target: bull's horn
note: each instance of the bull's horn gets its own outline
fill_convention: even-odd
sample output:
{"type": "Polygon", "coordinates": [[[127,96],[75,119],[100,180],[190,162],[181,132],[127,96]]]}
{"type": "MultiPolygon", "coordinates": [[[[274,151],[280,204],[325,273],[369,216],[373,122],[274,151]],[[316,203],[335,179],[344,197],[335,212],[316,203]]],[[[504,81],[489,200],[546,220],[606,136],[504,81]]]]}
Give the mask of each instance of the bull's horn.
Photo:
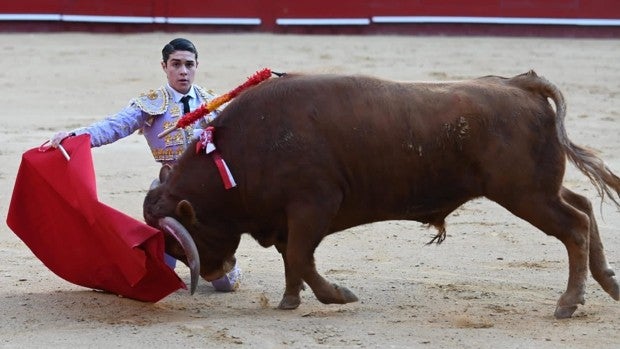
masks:
{"type": "Polygon", "coordinates": [[[191,280],[190,293],[193,295],[196,289],[200,272],[200,258],[195,243],[186,228],[174,218],[170,217],[164,217],[159,220],[160,227],[164,232],[169,234],[177,240],[184,250],[188,265],[190,269],[191,280]]]}

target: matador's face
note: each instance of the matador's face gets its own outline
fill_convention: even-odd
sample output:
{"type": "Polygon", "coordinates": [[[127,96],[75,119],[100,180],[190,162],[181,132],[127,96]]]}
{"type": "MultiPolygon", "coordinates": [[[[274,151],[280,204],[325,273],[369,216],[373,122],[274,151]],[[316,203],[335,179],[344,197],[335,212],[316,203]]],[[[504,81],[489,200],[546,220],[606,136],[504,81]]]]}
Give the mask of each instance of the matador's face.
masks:
{"type": "Polygon", "coordinates": [[[166,74],[169,85],[179,93],[184,94],[188,92],[194,80],[198,64],[195,53],[187,51],[174,51],[169,57],[167,62],[162,62],[162,67],[166,74]]]}

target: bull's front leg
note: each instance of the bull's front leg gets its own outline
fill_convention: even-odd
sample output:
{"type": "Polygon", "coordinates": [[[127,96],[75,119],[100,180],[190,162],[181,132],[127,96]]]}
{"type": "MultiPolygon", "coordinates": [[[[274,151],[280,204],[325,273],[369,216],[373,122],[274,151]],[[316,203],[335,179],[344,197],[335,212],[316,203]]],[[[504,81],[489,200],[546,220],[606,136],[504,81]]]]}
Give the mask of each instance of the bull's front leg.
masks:
{"type": "MultiPolygon", "coordinates": [[[[305,281],[312,290],[319,301],[326,304],[343,304],[358,301],[357,297],[347,288],[329,282],[317,272],[314,260],[314,251],[326,234],[329,223],[325,217],[331,217],[323,212],[319,212],[316,207],[301,205],[296,207],[294,214],[289,214],[288,227],[288,238],[285,255],[285,262],[287,285],[287,291],[296,291],[300,285],[299,280],[305,281]]],[[[291,294],[285,293],[284,302],[291,294]]]]}
{"type": "Polygon", "coordinates": [[[303,281],[301,277],[292,274],[287,262],[286,246],[286,242],[278,242],[274,245],[280,253],[282,257],[284,265],[286,286],[284,294],[278,308],[286,310],[295,309],[299,306],[301,302],[300,293],[303,288],[303,281]]]}
{"type": "MultiPolygon", "coordinates": [[[[307,283],[319,301],[325,304],[344,304],[358,301],[358,299],[348,288],[330,283],[317,272],[312,254],[296,253],[300,250],[291,247],[289,241],[289,247],[287,257],[288,270],[287,277],[287,292],[293,284],[290,280],[295,280],[300,279],[298,275],[301,275],[301,279],[307,283]]],[[[283,301],[287,300],[287,296],[286,292],[283,301]]],[[[299,297],[299,292],[296,296],[299,297]]]]}

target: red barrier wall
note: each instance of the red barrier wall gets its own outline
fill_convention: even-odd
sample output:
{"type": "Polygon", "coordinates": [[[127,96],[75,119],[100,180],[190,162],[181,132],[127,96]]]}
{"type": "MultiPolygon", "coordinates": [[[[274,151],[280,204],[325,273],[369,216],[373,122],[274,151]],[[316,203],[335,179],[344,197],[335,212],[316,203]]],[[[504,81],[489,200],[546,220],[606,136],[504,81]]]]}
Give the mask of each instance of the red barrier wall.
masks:
{"type": "Polygon", "coordinates": [[[117,0],[95,1],[63,0],[31,0],[29,1],[3,1],[0,5],[0,30],[75,30],[98,31],[142,31],[163,30],[295,32],[372,33],[392,32],[397,33],[420,33],[445,31],[451,27],[454,32],[467,34],[468,30],[489,28],[526,33],[535,29],[569,33],[577,31],[605,31],[616,37],[620,32],[620,1],[616,0],[449,0],[382,0],[366,1],[344,0],[334,1],[316,0],[311,2],[283,0],[204,1],[186,0],[182,2],[167,0],[117,0]]]}

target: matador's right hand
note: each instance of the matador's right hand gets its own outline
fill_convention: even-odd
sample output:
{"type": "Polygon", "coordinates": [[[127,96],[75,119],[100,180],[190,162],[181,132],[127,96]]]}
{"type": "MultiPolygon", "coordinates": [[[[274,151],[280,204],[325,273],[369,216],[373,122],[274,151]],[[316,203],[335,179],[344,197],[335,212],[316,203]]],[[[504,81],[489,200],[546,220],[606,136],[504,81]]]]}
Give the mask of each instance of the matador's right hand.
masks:
{"type": "Polygon", "coordinates": [[[63,140],[71,136],[75,135],[74,133],[66,131],[60,131],[55,134],[54,134],[50,140],[51,146],[55,148],[56,148],[60,145],[63,140]]]}

